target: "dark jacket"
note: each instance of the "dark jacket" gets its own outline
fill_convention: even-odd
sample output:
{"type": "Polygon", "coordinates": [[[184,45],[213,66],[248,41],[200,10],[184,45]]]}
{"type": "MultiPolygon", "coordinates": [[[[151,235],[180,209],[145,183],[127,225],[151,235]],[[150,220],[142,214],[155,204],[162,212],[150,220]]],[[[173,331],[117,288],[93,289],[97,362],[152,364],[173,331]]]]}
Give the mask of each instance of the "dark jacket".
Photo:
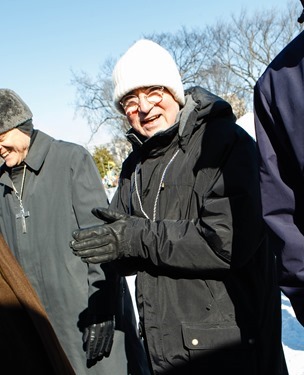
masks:
{"type": "Polygon", "coordinates": [[[278,256],[280,268],[280,284],[284,293],[289,297],[299,321],[304,325],[304,178],[303,174],[304,168],[304,106],[303,102],[304,84],[304,31],[292,41],[272,62],[258,81],[255,87],[255,121],[257,141],[261,157],[261,165],[260,169],[263,210],[264,217],[271,230],[271,246],[278,256]]]}
{"type": "Polygon", "coordinates": [[[132,218],[133,226],[129,231],[129,251],[124,259],[118,265],[125,272],[137,271],[137,300],[143,333],[153,369],[155,374],[220,374],[227,373],[253,375],[287,374],[281,346],[280,331],[280,297],[276,281],[274,257],[267,247],[260,203],[259,183],[255,143],[249,135],[234,123],[235,119],[229,104],[203,89],[196,87],[187,92],[186,101],[177,124],[141,143],[132,135],[134,150],[123,165],[118,191],[111,202],[111,208],[128,213],[139,218],[132,218]],[[153,210],[156,214],[156,220],[152,222],[153,210]],[[173,161],[169,162],[177,150],[179,150],[173,161]],[[165,169],[164,181],[159,184],[165,169]],[[139,203],[138,194],[142,202],[142,210],[139,203]],[[143,210],[150,219],[144,218],[143,210]]]}
{"type": "MultiPolygon", "coordinates": [[[[118,275],[111,266],[87,265],[74,255],[69,247],[73,230],[99,224],[101,222],[90,212],[93,207],[107,204],[107,200],[97,168],[89,152],[79,145],[57,140],[40,131],[35,131],[30,149],[25,160],[27,167],[23,198],[23,206],[30,213],[26,220],[27,233],[22,233],[21,222],[16,216],[20,209],[5,164],[0,168],[0,228],[7,243],[20,264],[41,300],[56,334],[74,369],[77,374],[128,374],[124,330],[123,322],[131,333],[133,325],[127,313],[124,317],[125,310],[131,312],[132,303],[127,294],[126,286],[120,289],[120,297],[114,300],[115,285],[120,285],[118,275]],[[93,366],[86,361],[86,354],[83,349],[82,336],[84,328],[90,324],[111,318],[116,313],[116,329],[113,347],[109,358],[104,358],[93,366]]],[[[138,345],[134,328],[133,345],[138,345]]],[[[141,357],[139,347],[137,357],[139,362],[141,357]]]]}

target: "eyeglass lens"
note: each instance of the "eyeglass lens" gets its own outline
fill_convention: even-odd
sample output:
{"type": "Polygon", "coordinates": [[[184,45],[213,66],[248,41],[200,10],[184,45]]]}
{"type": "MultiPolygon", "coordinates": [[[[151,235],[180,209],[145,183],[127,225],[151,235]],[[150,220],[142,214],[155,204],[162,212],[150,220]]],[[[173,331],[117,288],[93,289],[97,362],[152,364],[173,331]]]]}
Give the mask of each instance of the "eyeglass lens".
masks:
{"type": "MultiPolygon", "coordinates": [[[[137,110],[139,103],[140,100],[138,96],[134,95],[130,95],[130,96],[125,97],[121,103],[124,109],[131,112],[137,110]]],[[[151,90],[148,94],[144,95],[144,98],[151,104],[157,104],[162,100],[163,96],[163,87],[158,87],[156,88],[151,90]]]]}

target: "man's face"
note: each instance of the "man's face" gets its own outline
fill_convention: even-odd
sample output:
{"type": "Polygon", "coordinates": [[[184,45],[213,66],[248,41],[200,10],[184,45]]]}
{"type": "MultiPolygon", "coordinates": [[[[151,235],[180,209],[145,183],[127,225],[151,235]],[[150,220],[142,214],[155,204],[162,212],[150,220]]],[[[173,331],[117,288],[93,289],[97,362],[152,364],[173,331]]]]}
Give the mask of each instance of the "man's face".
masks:
{"type": "MultiPolygon", "coordinates": [[[[174,124],[179,110],[179,104],[174,98],[168,90],[164,89],[161,92],[161,97],[158,103],[149,102],[149,96],[152,91],[152,99],[153,97],[153,91],[156,87],[148,87],[134,90],[123,98],[123,100],[131,95],[138,98],[138,107],[133,111],[128,111],[126,107],[125,112],[129,122],[133,129],[140,134],[148,138],[152,136],[157,132],[166,130],[174,124]]],[[[155,89],[159,91],[159,88],[155,89]]]]}
{"type": "Polygon", "coordinates": [[[29,147],[30,143],[30,137],[16,128],[8,131],[0,135],[0,155],[4,161],[4,162],[8,167],[12,167],[20,164],[25,158],[28,152],[29,147]]]}

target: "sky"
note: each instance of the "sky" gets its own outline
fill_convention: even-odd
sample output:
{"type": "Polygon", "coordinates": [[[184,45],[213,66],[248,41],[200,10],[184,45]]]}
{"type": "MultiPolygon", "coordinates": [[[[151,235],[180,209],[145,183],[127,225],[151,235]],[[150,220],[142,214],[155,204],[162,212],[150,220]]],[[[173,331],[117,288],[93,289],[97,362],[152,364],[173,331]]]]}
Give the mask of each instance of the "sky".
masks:
{"type": "Polygon", "coordinates": [[[219,20],[229,19],[233,15],[238,15],[243,8],[249,14],[275,7],[279,11],[286,9],[291,0],[230,0],[207,1],[199,0],[155,0],[151,1],[127,0],[2,0],[0,4],[0,87],[14,89],[32,109],[34,126],[56,138],[81,144],[89,149],[109,141],[110,137],[109,132],[99,131],[89,144],[90,129],[85,119],[75,113],[76,87],[72,85],[73,72],[77,73],[84,72],[94,78],[105,61],[109,58],[117,58],[127,50],[135,41],[148,34],[167,32],[174,33],[185,27],[190,30],[196,28],[202,29],[207,25],[215,24],[219,20]]]}

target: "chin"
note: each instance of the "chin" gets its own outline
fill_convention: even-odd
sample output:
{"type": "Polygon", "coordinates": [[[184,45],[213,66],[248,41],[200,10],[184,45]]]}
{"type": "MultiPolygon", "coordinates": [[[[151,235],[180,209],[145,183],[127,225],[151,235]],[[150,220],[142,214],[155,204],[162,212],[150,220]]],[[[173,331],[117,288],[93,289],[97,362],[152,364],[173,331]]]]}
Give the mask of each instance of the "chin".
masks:
{"type": "Polygon", "coordinates": [[[159,133],[165,130],[163,127],[156,127],[152,129],[146,131],[145,134],[147,137],[151,137],[158,133],[159,133]]]}
{"type": "Polygon", "coordinates": [[[7,160],[9,161],[4,161],[4,162],[7,166],[11,168],[12,167],[17,166],[19,163],[17,161],[11,160],[7,160]]]}

